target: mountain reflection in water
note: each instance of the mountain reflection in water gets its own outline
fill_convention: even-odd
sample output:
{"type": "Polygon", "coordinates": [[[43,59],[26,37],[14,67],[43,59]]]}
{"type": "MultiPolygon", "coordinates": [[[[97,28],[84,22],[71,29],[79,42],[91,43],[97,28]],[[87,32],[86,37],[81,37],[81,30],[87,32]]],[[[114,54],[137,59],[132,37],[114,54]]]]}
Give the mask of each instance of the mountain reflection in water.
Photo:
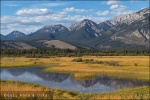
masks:
{"type": "Polygon", "coordinates": [[[65,90],[71,90],[81,92],[99,92],[110,91],[120,89],[137,87],[142,86],[148,86],[149,84],[149,82],[144,82],[135,80],[121,79],[114,78],[105,76],[98,76],[94,78],[90,79],[76,79],[72,77],[70,77],[70,74],[52,73],[42,71],[43,69],[43,67],[30,67],[26,68],[2,68],[0,74],[1,72],[1,80],[13,80],[26,82],[30,82],[38,84],[41,84],[47,86],[51,88],[57,88],[65,90]]]}

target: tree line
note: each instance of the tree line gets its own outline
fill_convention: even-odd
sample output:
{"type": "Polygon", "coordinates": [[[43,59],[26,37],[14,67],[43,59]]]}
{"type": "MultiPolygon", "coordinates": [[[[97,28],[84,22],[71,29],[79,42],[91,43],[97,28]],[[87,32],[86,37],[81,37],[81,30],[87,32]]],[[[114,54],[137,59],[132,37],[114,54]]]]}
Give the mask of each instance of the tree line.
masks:
{"type": "Polygon", "coordinates": [[[14,56],[19,57],[17,56],[33,57],[45,57],[56,56],[60,57],[65,56],[69,57],[74,56],[80,57],[81,56],[149,56],[150,52],[149,50],[124,50],[126,49],[122,50],[101,50],[85,49],[75,49],[77,50],[64,49],[48,48],[39,48],[37,49],[24,50],[18,49],[1,49],[1,53],[0,51],[1,56],[14,56]]]}

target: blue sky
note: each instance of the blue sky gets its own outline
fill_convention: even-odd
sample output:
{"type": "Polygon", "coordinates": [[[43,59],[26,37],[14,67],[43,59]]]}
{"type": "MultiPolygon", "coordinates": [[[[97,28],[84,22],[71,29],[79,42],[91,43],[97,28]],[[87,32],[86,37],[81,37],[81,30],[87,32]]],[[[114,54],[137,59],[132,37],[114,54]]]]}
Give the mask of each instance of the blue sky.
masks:
{"type": "Polygon", "coordinates": [[[149,3],[148,0],[146,1],[133,1],[135,0],[127,1],[114,1],[116,0],[110,1],[59,1],[44,1],[40,0],[42,1],[1,1],[1,34],[5,35],[8,34],[12,31],[16,30],[26,33],[24,34],[29,34],[32,32],[34,32],[40,28],[41,28],[46,25],[62,24],[63,25],[67,27],[71,25],[84,19],[89,19],[98,23],[102,22],[119,15],[124,14],[128,14],[141,10],[141,9],[149,7],[149,3]]]}

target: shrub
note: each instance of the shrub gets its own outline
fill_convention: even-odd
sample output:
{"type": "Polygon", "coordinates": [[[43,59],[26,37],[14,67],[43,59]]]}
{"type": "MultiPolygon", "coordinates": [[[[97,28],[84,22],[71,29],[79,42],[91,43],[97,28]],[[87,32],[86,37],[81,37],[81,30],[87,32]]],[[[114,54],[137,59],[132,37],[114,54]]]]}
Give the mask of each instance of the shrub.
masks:
{"type": "Polygon", "coordinates": [[[83,61],[82,58],[77,58],[72,60],[74,62],[82,62],[83,61]]]}
{"type": "Polygon", "coordinates": [[[103,64],[107,65],[114,66],[119,66],[119,63],[115,61],[108,61],[103,64]]]}
{"type": "Polygon", "coordinates": [[[77,59],[73,59],[72,61],[77,62],[83,62],[89,64],[103,64],[111,66],[119,66],[119,63],[116,61],[94,61],[94,59],[88,59],[82,60],[82,58],[75,58],[77,59]]]}
{"type": "Polygon", "coordinates": [[[93,59],[86,59],[85,58],[84,63],[92,63],[93,65],[94,61],[93,59]]]}
{"type": "Polygon", "coordinates": [[[134,66],[138,66],[138,64],[136,63],[134,63],[134,66]]]}

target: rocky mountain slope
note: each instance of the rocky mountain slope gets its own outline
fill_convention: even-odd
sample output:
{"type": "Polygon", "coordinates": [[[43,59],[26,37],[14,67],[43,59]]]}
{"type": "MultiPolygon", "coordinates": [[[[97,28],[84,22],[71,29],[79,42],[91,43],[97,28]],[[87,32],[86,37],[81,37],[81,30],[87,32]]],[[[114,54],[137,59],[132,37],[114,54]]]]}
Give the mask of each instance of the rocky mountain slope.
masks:
{"type": "MultiPolygon", "coordinates": [[[[100,35],[101,29],[99,26],[99,25],[92,21],[87,19],[86,19],[82,20],[82,21],[77,23],[73,25],[69,28],[71,32],[72,31],[77,31],[83,29],[87,32],[92,36],[94,37],[98,37],[100,35]]],[[[89,37],[88,37],[86,38],[91,38],[89,37]]]]}
{"type": "Polygon", "coordinates": [[[55,38],[61,34],[66,33],[64,32],[68,32],[68,29],[64,26],[60,24],[57,25],[45,26],[33,33],[26,36],[19,38],[14,39],[17,40],[50,40],[57,39],[55,38]]]}
{"type": "MultiPolygon", "coordinates": [[[[98,49],[112,49],[116,48],[120,49],[125,48],[149,48],[150,32],[149,24],[150,20],[150,8],[146,8],[136,12],[135,12],[131,14],[122,14],[124,15],[117,16],[109,20],[102,22],[98,24],[90,20],[86,19],[74,24],[68,28],[60,24],[57,25],[45,26],[42,28],[31,34],[24,36],[18,35],[22,37],[16,38],[18,37],[17,32],[12,32],[10,37],[12,36],[11,40],[26,40],[30,41],[45,40],[57,40],[57,43],[60,43],[59,39],[60,40],[70,44],[70,43],[77,47],[82,47],[98,49]]],[[[56,43],[53,41],[49,42],[47,46],[51,46],[56,43]]],[[[63,43],[62,46],[64,45],[63,43]]]]}
{"type": "Polygon", "coordinates": [[[150,9],[148,8],[141,10],[132,14],[121,15],[114,18],[110,20],[108,20],[99,24],[99,25],[104,26],[106,27],[102,34],[104,34],[101,36],[90,40],[85,44],[89,44],[89,45],[94,47],[95,48],[101,49],[116,48],[120,47],[121,48],[141,48],[145,47],[148,48],[150,44],[149,45],[150,39],[149,40],[150,34],[150,30],[149,26],[150,18],[150,9]]]}
{"type": "Polygon", "coordinates": [[[4,35],[0,34],[0,39],[3,40],[4,39],[4,35]]]}
{"type": "Polygon", "coordinates": [[[12,31],[12,32],[5,36],[4,35],[4,39],[10,40],[16,38],[25,36],[27,35],[22,32],[18,31],[12,31]]]}
{"type": "Polygon", "coordinates": [[[150,17],[150,13],[149,8],[145,8],[147,9],[144,9],[140,11],[136,12],[132,14],[129,14],[118,16],[108,21],[106,21],[110,23],[114,25],[113,26],[110,31],[109,29],[106,33],[105,31],[105,34],[113,34],[109,37],[112,37],[108,40],[113,41],[118,41],[126,44],[130,44],[143,45],[148,46],[149,44],[150,31],[149,27],[150,17]]]}
{"type": "Polygon", "coordinates": [[[67,35],[64,35],[66,36],[62,38],[62,37],[57,38],[59,39],[66,40],[70,42],[82,42],[80,43],[87,41],[87,40],[95,38],[100,36],[103,34],[101,34],[104,29],[100,26],[94,22],[90,20],[86,19],[82,20],[82,21],[72,25],[72,26],[69,27],[69,31],[67,35]]]}

